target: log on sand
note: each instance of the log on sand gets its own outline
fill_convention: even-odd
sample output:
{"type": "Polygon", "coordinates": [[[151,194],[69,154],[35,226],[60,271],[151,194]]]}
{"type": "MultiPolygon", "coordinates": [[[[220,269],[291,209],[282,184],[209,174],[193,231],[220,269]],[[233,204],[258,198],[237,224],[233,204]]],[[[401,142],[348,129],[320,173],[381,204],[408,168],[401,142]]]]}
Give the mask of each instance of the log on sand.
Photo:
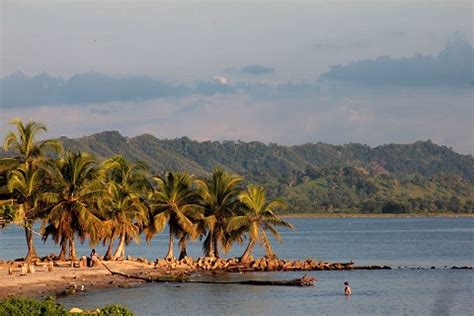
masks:
{"type": "Polygon", "coordinates": [[[104,267],[113,275],[119,275],[124,277],[142,280],[148,282],[192,283],[211,284],[231,284],[252,285],[275,286],[313,286],[316,279],[305,275],[301,278],[286,280],[254,280],[232,281],[223,281],[201,280],[193,280],[189,279],[189,274],[182,273],[166,276],[168,275],[152,276],[146,276],[130,274],[112,270],[103,262],[101,262],[104,267]]]}

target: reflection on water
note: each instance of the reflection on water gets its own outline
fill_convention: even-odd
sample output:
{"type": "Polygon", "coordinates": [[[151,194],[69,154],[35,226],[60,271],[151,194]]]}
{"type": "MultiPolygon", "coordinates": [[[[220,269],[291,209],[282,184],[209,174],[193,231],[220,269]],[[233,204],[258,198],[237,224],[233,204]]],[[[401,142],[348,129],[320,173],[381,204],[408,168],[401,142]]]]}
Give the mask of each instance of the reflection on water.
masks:
{"type": "MultiPolygon", "coordinates": [[[[104,292],[97,292],[61,299],[67,306],[78,306],[89,308],[111,303],[123,303],[139,314],[150,315],[188,314],[193,315],[212,314],[306,315],[310,314],[333,315],[414,315],[469,315],[474,309],[472,299],[473,289],[473,271],[441,269],[431,270],[397,269],[385,271],[345,271],[309,272],[320,280],[313,288],[201,284],[148,284],[132,289],[117,289],[104,292]],[[353,294],[349,300],[343,294],[343,281],[349,281],[353,294]]],[[[386,264],[394,266],[433,267],[474,265],[474,218],[388,218],[334,219],[295,219],[290,220],[296,227],[296,231],[283,231],[284,244],[275,243],[275,249],[280,257],[291,259],[311,257],[331,261],[354,261],[359,264],[386,264]]],[[[25,248],[22,229],[12,227],[0,232],[0,258],[14,258],[24,256],[25,248]]],[[[167,235],[161,234],[154,238],[150,245],[144,244],[127,246],[127,254],[134,256],[144,256],[153,259],[166,253],[167,235]]],[[[303,273],[230,274],[222,277],[229,280],[236,278],[275,278],[284,279],[300,277],[303,273]]],[[[36,239],[39,253],[43,255],[58,251],[58,247],[50,242],[44,244],[36,239]]],[[[201,256],[201,244],[192,242],[187,253],[194,257],[201,256]]],[[[243,247],[236,245],[228,256],[237,256],[243,251],[243,247]]],[[[89,254],[89,245],[79,245],[78,254],[89,254]]],[[[104,254],[104,248],[99,246],[98,251],[104,254]]],[[[262,250],[258,249],[256,255],[262,255],[262,250]]]]}

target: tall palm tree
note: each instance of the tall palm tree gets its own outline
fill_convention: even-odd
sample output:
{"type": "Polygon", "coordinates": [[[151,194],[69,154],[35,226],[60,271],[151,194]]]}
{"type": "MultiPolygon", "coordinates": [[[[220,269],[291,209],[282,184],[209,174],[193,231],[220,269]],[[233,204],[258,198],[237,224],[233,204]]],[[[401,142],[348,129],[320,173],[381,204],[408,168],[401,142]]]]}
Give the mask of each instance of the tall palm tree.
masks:
{"type": "Polygon", "coordinates": [[[219,257],[219,253],[218,248],[219,244],[225,236],[226,226],[229,219],[233,216],[237,215],[239,203],[238,197],[240,193],[239,185],[242,183],[242,178],[238,176],[229,173],[221,169],[216,168],[210,178],[198,182],[200,186],[200,191],[202,196],[204,209],[204,215],[208,223],[208,234],[202,246],[206,256],[213,257],[219,257]]]}
{"type": "Polygon", "coordinates": [[[24,261],[28,262],[37,257],[37,253],[34,246],[33,239],[33,226],[34,220],[38,218],[40,203],[40,197],[43,192],[44,184],[43,180],[44,174],[43,170],[35,168],[31,165],[23,164],[16,169],[10,172],[8,182],[8,189],[13,198],[13,203],[15,210],[16,219],[24,228],[28,251],[24,261]]]}
{"type": "Polygon", "coordinates": [[[107,233],[104,239],[104,243],[108,242],[108,248],[104,258],[107,259],[125,257],[125,244],[132,240],[139,241],[140,230],[146,225],[147,219],[147,207],[143,198],[148,190],[151,189],[151,185],[148,181],[148,173],[145,165],[141,163],[130,163],[121,156],[115,156],[103,162],[103,169],[106,173],[107,185],[107,190],[105,195],[100,201],[100,208],[104,211],[108,226],[107,233]],[[112,251],[113,244],[116,237],[119,237],[119,243],[113,256],[112,251]]]}
{"type": "Polygon", "coordinates": [[[146,230],[146,237],[148,241],[157,233],[163,231],[167,222],[169,227],[169,243],[166,258],[174,258],[174,238],[187,233],[192,239],[198,235],[197,226],[192,219],[198,217],[201,207],[198,203],[199,197],[199,193],[193,187],[194,180],[193,176],[185,173],[179,173],[167,172],[164,177],[157,177],[153,178],[158,186],[151,195],[150,200],[151,215],[150,222],[146,230]]]}
{"type": "MultiPolygon", "coordinates": [[[[35,220],[34,211],[28,208],[34,207],[32,203],[38,193],[37,188],[27,188],[22,186],[21,181],[40,186],[41,171],[36,172],[39,164],[45,160],[45,155],[48,150],[52,150],[58,153],[62,149],[61,144],[56,140],[52,140],[36,141],[40,132],[46,132],[47,128],[43,124],[32,121],[25,123],[19,119],[14,119],[9,122],[17,128],[16,133],[12,131],[8,133],[4,140],[3,146],[4,150],[13,153],[14,157],[2,158],[0,161],[0,165],[4,171],[4,179],[10,178],[9,174],[14,170],[18,170],[11,178],[13,182],[10,189],[14,189],[16,195],[21,195],[19,207],[21,211],[19,215],[22,219],[19,223],[24,226],[28,249],[28,253],[26,259],[30,260],[37,256],[33,243],[32,232],[32,228],[35,220]],[[30,200],[25,203],[26,200],[30,200]]],[[[16,196],[10,196],[12,199],[16,196]]]]}
{"type": "Polygon", "coordinates": [[[68,245],[69,247],[69,255],[72,260],[76,260],[75,237],[76,233],[79,237],[82,243],[88,235],[92,244],[98,242],[103,233],[104,224],[98,216],[97,205],[98,199],[104,194],[103,186],[98,173],[96,161],[84,153],[67,153],[65,157],[56,161],[48,170],[53,180],[54,188],[54,192],[48,192],[44,194],[45,198],[44,200],[51,205],[47,219],[48,223],[45,229],[45,239],[51,234],[56,243],[60,243],[61,246],[60,259],[64,259],[68,245]]]}
{"type": "Polygon", "coordinates": [[[245,231],[249,233],[249,242],[243,254],[240,259],[240,262],[247,263],[249,259],[254,247],[257,242],[261,242],[265,246],[267,258],[275,258],[268,236],[266,232],[267,230],[274,236],[276,240],[281,241],[281,237],[275,226],[284,226],[293,229],[292,225],[284,221],[277,216],[274,211],[285,207],[285,203],[281,200],[277,199],[267,202],[264,187],[258,186],[250,185],[245,192],[241,193],[239,197],[240,201],[245,205],[248,211],[247,215],[233,217],[229,222],[226,229],[234,236],[238,236],[245,231]]]}

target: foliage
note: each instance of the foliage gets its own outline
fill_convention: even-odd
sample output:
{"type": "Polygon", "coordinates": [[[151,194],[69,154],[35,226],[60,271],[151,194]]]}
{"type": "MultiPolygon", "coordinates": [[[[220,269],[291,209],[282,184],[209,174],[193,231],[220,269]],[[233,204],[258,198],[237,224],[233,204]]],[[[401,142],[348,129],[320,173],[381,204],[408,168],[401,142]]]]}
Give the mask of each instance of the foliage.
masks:
{"type": "Polygon", "coordinates": [[[208,176],[216,165],[232,173],[239,174],[249,183],[264,185],[270,198],[282,196],[288,197],[288,212],[333,212],[337,211],[356,212],[366,212],[365,205],[377,206],[372,212],[382,212],[383,207],[379,205],[394,202],[401,203],[407,212],[431,211],[445,211],[468,212],[474,200],[474,158],[470,155],[461,155],[444,146],[435,145],[430,141],[421,141],[410,144],[389,144],[373,148],[359,144],[350,144],[338,146],[321,143],[311,143],[294,146],[267,145],[259,142],[236,142],[232,141],[216,142],[197,142],[185,137],[171,140],[160,140],[150,135],[143,135],[128,139],[115,132],[105,132],[78,139],[60,138],[65,147],[83,150],[104,158],[117,153],[123,153],[124,157],[132,161],[144,161],[154,170],[167,170],[188,171],[200,176],[208,176]],[[459,204],[446,202],[453,197],[459,198],[459,204]]]}
{"type": "MultiPolygon", "coordinates": [[[[27,298],[16,297],[12,298],[8,298],[0,303],[0,315],[19,316],[49,316],[72,315],[78,315],[69,313],[62,304],[57,303],[54,298],[50,297],[44,300],[38,300],[27,298]]],[[[132,316],[135,314],[126,307],[116,304],[110,304],[112,305],[107,305],[97,311],[86,312],[87,315],[97,315],[104,316],[108,315],[119,316],[132,316]]]]}
{"type": "Polygon", "coordinates": [[[104,307],[100,309],[99,315],[102,316],[106,316],[110,315],[111,316],[132,316],[135,314],[128,309],[127,308],[117,304],[110,304],[112,305],[107,305],[104,307]]]}
{"type": "Polygon", "coordinates": [[[26,298],[8,298],[0,303],[0,315],[4,315],[21,316],[25,315],[32,316],[52,316],[67,315],[66,309],[60,304],[56,303],[54,299],[48,298],[42,301],[26,298]]]}

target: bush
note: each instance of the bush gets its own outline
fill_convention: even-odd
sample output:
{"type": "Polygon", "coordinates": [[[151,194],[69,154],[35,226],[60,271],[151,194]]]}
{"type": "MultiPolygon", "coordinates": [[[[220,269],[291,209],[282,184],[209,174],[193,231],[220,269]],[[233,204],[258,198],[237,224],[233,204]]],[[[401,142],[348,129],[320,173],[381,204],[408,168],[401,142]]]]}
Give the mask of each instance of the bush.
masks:
{"type": "Polygon", "coordinates": [[[53,298],[48,298],[42,301],[25,298],[9,298],[4,301],[0,303],[0,315],[10,315],[14,316],[18,315],[39,316],[47,316],[66,315],[67,313],[66,309],[60,304],[56,303],[53,298]]]}
{"type": "Polygon", "coordinates": [[[107,315],[120,316],[131,316],[135,315],[131,311],[124,307],[117,304],[113,304],[111,305],[106,305],[104,308],[100,309],[99,315],[103,316],[107,315]]]}

